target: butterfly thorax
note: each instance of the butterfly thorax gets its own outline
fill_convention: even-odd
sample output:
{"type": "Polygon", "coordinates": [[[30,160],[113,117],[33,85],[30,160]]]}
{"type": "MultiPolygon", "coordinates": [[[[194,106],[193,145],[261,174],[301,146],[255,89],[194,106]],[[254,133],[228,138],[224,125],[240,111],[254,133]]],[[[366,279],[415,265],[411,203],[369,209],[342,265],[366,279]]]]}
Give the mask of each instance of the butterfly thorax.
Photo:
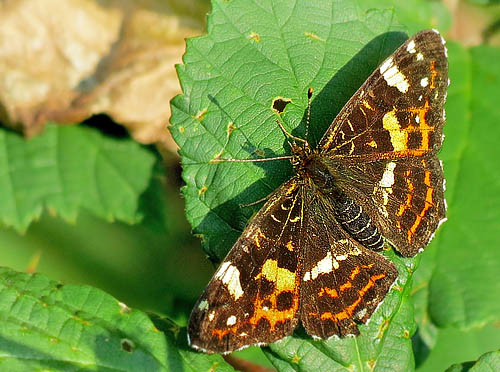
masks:
{"type": "Polygon", "coordinates": [[[338,182],[340,180],[338,171],[335,166],[325,164],[323,156],[315,149],[311,149],[310,145],[306,142],[302,143],[304,144],[298,145],[294,142],[291,147],[293,158],[292,156],[291,163],[294,168],[295,173],[300,176],[301,179],[315,188],[322,194],[331,194],[335,195],[341,192],[338,182]]]}

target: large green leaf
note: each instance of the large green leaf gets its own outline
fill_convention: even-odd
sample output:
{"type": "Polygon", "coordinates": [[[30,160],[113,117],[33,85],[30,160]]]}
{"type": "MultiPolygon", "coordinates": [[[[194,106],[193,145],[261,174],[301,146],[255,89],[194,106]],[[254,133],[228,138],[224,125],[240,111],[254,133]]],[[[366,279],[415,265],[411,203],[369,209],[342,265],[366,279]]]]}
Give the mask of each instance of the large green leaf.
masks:
{"type": "Polygon", "coordinates": [[[35,275],[20,273],[4,268],[0,268],[0,370],[5,371],[50,370],[55,371],[179,371],[183,372],[216,371],[235,371],[218,355],[209,356],[200,354],[190,350],[186,344],[186,332],[166,319],[155,319],[155,323],[144,313],[131,309],[100,290],[87,286],[61,285],[40,274],[35,275]]]}
{"type": "Polygon", "coordinates": [[[424,332],[430,337],[433,325],[459,327],[465,329],[482,325],[500,319],[500,283],[497,278],[500,265],[500,197],[500,179],[498,173],[493,171],[500,156],[500,149],[496,143],[499,136],[500,110],[497,103],[500,80],[500,71],[497,67],[500,50],[484,46],[468,49],[449,42],[450,76],[452,82],[449,88],[447,111],[446,138],[441,157],[444,161],[448,188],[446,195],[448,202],[448,220],[442,232],[423,255],[422,268],[416,275],[418,301],[421,315],[429,326],[424,332]]]}
{"type": "Polygon", "coordinates": [[[129,223],[136,222],[140,217],[137,212],[139,196],[146,188],[150,180],[154,159],[154,155],[131,140],[110,138],[91,128],[79,126],[52,126],[48,125],[42,135],[29,140],[5,129],[0,129],[0,203],[0,223],[24,231],[32,220],[39,217],[44,207],[68,220],[75,220],[78,213],[78,209],[82,207],[107,220],[118,219],[129,223]]]}
{"type": "Polygon", "coordinates": [[[443,371],[451,365],[455,363],[465,363],[469,361],[478,359],[481,355],[497,348],[500,344],[500,333],[497,325],[493,323],[485,327],[466,331],[454,328],[439,329],[436,339],[435,345],[431,352],[422,364],[417,368],[417,372],[428,372],[443,371]]]}
{"type": "Polygon", "coordinates": [[[451,15],[443,2],[439,1],[417,0],[379,0],[375,1],[371,0],[357,0],[360,6],[365,9],[377,7],[378,9],[385,8],[389,8],[393,7],[396,13],[398,20],[407,28],[409,33],[413,34],[423,29],[435,28],[440,30],[443,35],[450,28],[451,22],[451,15]]]}

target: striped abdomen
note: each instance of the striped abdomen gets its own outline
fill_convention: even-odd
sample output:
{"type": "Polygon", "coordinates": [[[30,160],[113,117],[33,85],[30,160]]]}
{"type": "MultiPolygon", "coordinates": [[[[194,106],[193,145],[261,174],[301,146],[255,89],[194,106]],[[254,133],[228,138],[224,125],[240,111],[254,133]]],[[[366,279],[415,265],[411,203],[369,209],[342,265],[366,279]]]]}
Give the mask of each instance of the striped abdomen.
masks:
{"type": "Polygon", "coordinates": [[[349,233],[353,238],[367,248],[374,250],[379,250],[383,248],[384,242],[382,236],[375,225],[371,221],[370,217],[363,211],[362,207],[356,204],[346,196],[342,195],[343,196],[336,196],[337,200],[335,200],[335,217],[345,231],[349,233]]]}

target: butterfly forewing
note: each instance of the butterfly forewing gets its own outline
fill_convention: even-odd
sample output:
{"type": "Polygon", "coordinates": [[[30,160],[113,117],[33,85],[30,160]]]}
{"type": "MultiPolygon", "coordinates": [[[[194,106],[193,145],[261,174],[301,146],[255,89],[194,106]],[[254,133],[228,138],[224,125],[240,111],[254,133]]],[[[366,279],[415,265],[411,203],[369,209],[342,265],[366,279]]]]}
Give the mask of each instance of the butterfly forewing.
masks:
{"type": "Polygon", "coordinates": [[[188,330],[191,346],[209,352],[225,353],[254,344],[270,343],[292,334],[298,322],[300,266],[300,253],[303,217],[303,202],[301,189],[295,177],[277,190],[251,221],[220,266],[198,301],[191,315],[188,330]]]}
{"type": "Polygon", "coordinates": [[[343,108],[321,140],[318,149],[326,155],[348,158],[353,157],[363,160],[420,156],[436,151],[440,148],[442,140],[442,127],[445,120],[443,106],[445,101],[448,84],[448,67],[444,40],[438,32],[433,30],[427,30],[419,33],[408,40],[379,66],[343,108]]]}
{"type": "Polygon", "coordinates": [[[358,203],[370,216],[372,221],[386,239],[392,243],[399,252],[406,256],[413,256],[425,247],[439,225],[445,218],[444,181],[442,166],[436,155],[441,146],[443,138],[442,130],[445,119],[444,106],[448,84],[448,69],[445,42],[436,30],[426,30],[415,35],[400,47],[377,68],[341,111],[321,140],[318,149],[331,164],[341,164],[340,168],[345,170],[344,179],[340,180],[347,195],[358,203]]]}

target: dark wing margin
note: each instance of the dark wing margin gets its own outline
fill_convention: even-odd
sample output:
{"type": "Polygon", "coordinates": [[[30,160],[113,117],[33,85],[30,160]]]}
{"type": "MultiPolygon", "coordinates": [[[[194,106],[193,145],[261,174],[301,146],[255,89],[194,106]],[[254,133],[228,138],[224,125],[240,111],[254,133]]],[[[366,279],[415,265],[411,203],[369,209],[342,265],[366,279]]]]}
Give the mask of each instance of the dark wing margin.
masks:
{"type": "Polygon", "coordinates": [[[437,30],[424,30],[411,37],[377,68],[344,107],[324,135],[318,146],[319,151],[330,156],[352,157],[367,161],[382,158],[394,158],[423,156],[429,153],[434,153],[440,148],[442,141],[442,129],[445,119],[444,106],[448,84],[448,70],[447,53],[444,40],[437,30]]]}
{"type": "Polygon", "coordinates": [[[301,279],[300,308],[300,319],[307,333],[313,337],[325,339],[335,335],[340,337],[359,334],[358,323],[366,323],[385,297],[398,275],[394,264],[378,253],[363,247],[348,236],[333,218],[327,218],[334,213],[327,199],[321,199],[312,195],[311,200],[304,201],[308,206],[304,218],[304,249],[301,279]]]}
{"type": "Polygon", "coordinates": [[[279,188],[253,218],[220,266],[200,297],[192,312],[188,327],[189,344],[196,349],[211,353],[228,353],[252,345],[261,345],[271,343],[292,334],[298,323],[300,266],[300,243],[297,238],[301,235],[303,219],[303,210],[302,187],[295,176],[279,188]]]}

